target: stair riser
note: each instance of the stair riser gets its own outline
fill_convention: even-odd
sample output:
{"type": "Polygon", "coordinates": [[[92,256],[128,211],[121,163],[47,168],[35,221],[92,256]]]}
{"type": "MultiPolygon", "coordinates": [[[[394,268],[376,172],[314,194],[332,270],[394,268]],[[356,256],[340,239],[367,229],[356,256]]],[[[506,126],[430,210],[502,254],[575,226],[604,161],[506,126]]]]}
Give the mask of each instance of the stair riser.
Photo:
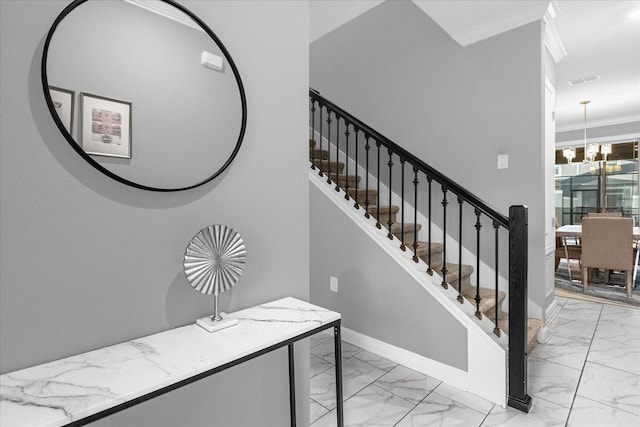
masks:
{"type": "MultiPolygon", "coordinates": [[[[389,219],[389,213],[385,212],[381,212],[380,215],[380,222],[386,225],[388,223],[389,219]]],[[[376,213],[377,215],[377,209],[376,211],[375,207],[370,207],[369,211],[371,216],[374,218],[377,218],[376,213]]],[[[396,214],[391,213],[391,220],[393,224],[397,223],[396,220],[396,214]]]]}
{"type": "MultiPolygon", "coordinates": [[[[389,215],[389,213],[385,212],[384,213],[380,213],[379,218],[380,222],[384,224],[386,228],[390,219],[392,224],[398,224],[396,217],[397,216],[393,214],[389,215]]],[[[375,211],[370,213],[375,218],[377,217],[375,211]]]]}
{"type": "Polygon", "coordinates": [[[326,160],[328,157],[328,152],[325,150],[314,149],[316,150],[309,149],[309,159],[312,160],[326,160]]]}
{"type": "MultiPolygon", "coordinates": [[[[456,289],[458,288],[458,281],[457,274],[452,274],[448,272],[446,277],[447,283],[452,286],[456,289]]],[[[468,276],[463,276],[462,281],[462,288],[466,287],[471,286],[471,280],[470,275],[466,275],[468,276]]],[[[435,270],[438,274],[442,275],[441,270],[440,272],[441,267],[438,268],[440,269],[436,270],[435,270]]]]}
{"type": "MultiPolygon", "coordinates": [[[[413,230],[409,231],[404,232],[404,241],[403,238],[403,234],[401,233],[394,233],[394,236],[403,241],[406,246],[411,247],[413,247],[412,246],[414,242],[414,234],[413,230]]],[[[382,222],[387,218],[381,218],[380,221],[382,222]]]]}
{"type": "Polygon", "coordinates": [[[358,188],[359,177],[353,175],[349,175],[346,177],[343,175],[338,174],[337,178],[335,173],[331,173],[331,178],[333,181],[338,183],[339,187],[344,189],[348,185],[350,189],[358,188]]]}
{"type": "MultiPolygon", "coordinates": [[[[495,323],[496,316],[495,315],[495,306],[494,304],[491,308],[493,309],[486,310],[485,314],[488,319],[495,323]]],[[[498,312],[498,318],[501,319],[503,318],[505,314],[501,309],[501,307],[499,307],[498,312]]]]}
{"type": "MultiPolygon", "coordinates": [[[[441,270],[443,264],[442,259],[442,252],[433,252],[432,250],[431,259],[431,268],[434,270],[438,272],[441,270]]],[[[422,256],[419,255],[419,258],[429,265],[428,253],[422,256]]]]}
{"type": "Polygon", "coordinates": [[[339,164],[334,161],[328,162],[326,160],[322,160],[316,159],[314,163],[319,169],[325,173],[329,173],[329,170],[332,174],[336,173],[336,167],[338,174],[342,174],[344,170],[344,163],[340,162],[339,164]]]}
{"type": "MultiPolygon", "coordinates": [[[[358,204],[364,206],[367,198],[364,189],[354,189],[350,188],[348,193],[352,199],[357,200],[358,204]],[[355,196],[357,192],[357,197],[355,196]]],[[[373,194],[370,190],[368,198],[369,205],[376,204],[377,202],[377,195],[374,191],[373,194]]]]}

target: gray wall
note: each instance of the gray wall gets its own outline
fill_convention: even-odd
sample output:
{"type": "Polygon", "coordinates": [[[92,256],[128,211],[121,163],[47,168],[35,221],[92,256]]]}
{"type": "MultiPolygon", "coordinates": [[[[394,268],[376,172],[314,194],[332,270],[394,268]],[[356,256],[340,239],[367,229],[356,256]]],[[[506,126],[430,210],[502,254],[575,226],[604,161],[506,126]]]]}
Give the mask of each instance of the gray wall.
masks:
{"type": "MultiPolygon", "coordinates": [[[[246,87],[248,106],[248,126],[244,144],[231,168],[212,183],[188,192],[165,194],[140,191],[110,180],[84,162],[60,135],[45,105],[39,75],[43,41],[50,25],[68,1],[2,1],[0,17],[1,45],[0,188],[0,371],[4,373],[187,324],[212,311],[212,299],[190,288],[181,268],[184,249],[197,230],[214,223],[229,224],[242,234],[248,249],[247,267],[237,286],[222,296],[221,305],[225,311],[233,311],[289,295],[303,299],[309,298],[308,205],[307,163],[299,161],[307,156],[308,2],[182,2],[217,32],[235,59],[246,87]]],[[[231,370],[104,421],[103,425],[201,426],[203,418],[227,426],[286,426],[288,417],[286,350],[231,370]]],[[[301,426],[308,422],[308,354],[298,350],[298,400],[301,426]]]]}
{"type": "Polygon", "coordinates": [[[322,94],[376,129],[506,214],[511,204],[529,205],[529,271],[530,297],[540,308],[544,303],[544,242],[543,87],[543,24],[538,21],[464,48],[458,45],[411,1],[385,2],[310,45],[310,83],[322,94]],[[497,170],[496,158],[499,153],[509,154],[509,169],[497,170]]]}
{"type": "Polygon", "coordinates": [[[366,234],[314,185],[310,182],[310,233],[313,244],[310,251],[311,261],[311,302],[343,313],[343,326],[360,333],[465,371],[468,369],[467,333],[465,328],[456,320],[393,259],[366,234]],[[329,290],[329,281],[331,276],[338,278],[339,287],[338,294],[329,290]]]}

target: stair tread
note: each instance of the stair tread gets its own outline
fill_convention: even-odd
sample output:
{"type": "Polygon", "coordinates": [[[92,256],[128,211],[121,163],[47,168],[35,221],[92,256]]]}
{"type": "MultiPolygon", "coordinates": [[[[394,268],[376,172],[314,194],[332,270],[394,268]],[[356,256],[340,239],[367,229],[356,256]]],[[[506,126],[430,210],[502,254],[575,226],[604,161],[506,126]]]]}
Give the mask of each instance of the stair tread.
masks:
{"type": "MultiPolygon", "coordinates": [[[[447,271],[447,279],[454,277],[457,279],[459,271],[458,263],[446,263],[447,271]]],[[[462,264],[462,276],[464,277],[469,275],[473,273],[474,267],[466,264],[462,264]]],[[[436,270],[441,275],[441,266],[436,270]]]]}
{"type": "Polygon", "coordinates": [[[326,150],[314,149],[310,148],[309,151],[309,160],[322,159],[327,159],[328,157],[328,153],[326,150]]]}
{"type": "MultiPolygon", "coordinates": [[[[336,164],[336,161],[333,159],[329,161],[325,159],[320,159],[316,158],[314,162],[317,164],[318,163],[327,165],[326,164],[328,163],[332,165],[333,166],[336,164]]],[[[344,166],[344,162],[341,161],[337,163],[342,169],[344,166]]]]}
{"type": "MultiPolygon", "coordinates": [[[[496,306],[502,303],[506,296],[505,291],[498,291],[498,300],[496,304],[495,289],[480,287],[480,299],[479,310],[492,320],[495,316],[495,310],[493,310],[496,306]]],[[[474,305],[476,304],[475,298],[476,294],[476,288],[471,286],[467,286],[462,288],[462,295],[474,305]]]]}
{"type": "MultiPolygon", "coordinates": [[[[413,232],[415,229],[419,230],[422,228],[422,224],[406,223],[405,221],[404,226],[404,231],[405,233],[409,232],[413,232]]],[[[393,223],[391,226],[391,230],[390,230],[392,234],[401,233],[402,231],[402,224],[398,223],[393,223]]],[[[387,219],[381,213],[380,218],[381,221],[385,219],[387,219]]],[[[384,224],[385,228],[388,228],[386,223],[384,224]]]]}
{"type": "MultiPolygon", "coordinates": [[[[379,207],[379,211],[381,215],[390,213],[391,211],[391,214],[395,214],[399,212],[399,206],[393,205],[382,205],[379,207]]],[[[368,210],[371,215],[375,215],[376,214],[374,213],[378,211],[378,206],[369,206],[368,210]]]]}
{"type": "MultiPolygon", "coordinates": [[[[542,321],[540,319],[532,318],[528,318],[527,323],[527,344],[528,354],[530,354],[537,344],[537,332],[544,326],[542,321]]],[[[509,327],[508,328],[509,318],[508,313],[504,313],[497,325],[508,335],[509,327]]]]}
{"type": "Polygon", "coordinates": [[[431,248],[432,256],[436,254],[441,254],[443,246],[442,243],[434,242],[429,243],[425,241],[418,241],[417,254],[420,257],[424,256],[428,256],[429,245],[431,248]]]}
{"type": "MultiPolygon", "coordinates": [[[[361,178],[360,176],[354,175],[351,174],[347,175],[343,173],[338,173],[337,176],[338,180],[342,182],[346,180],[360,182],[361,178]]],[[[336,174],[333,170],[331,174],[333,180],[335,180],[336,176],[336,174]]]]}
{"type": "Polygon", "coordinates": [[[370,195],[377,195],[377,193],[378,193],[376,189],[372,189],[366,190],[363,188],[349,188],[349,192],[355,192],[362,193],[369,192],[370,195]]]}

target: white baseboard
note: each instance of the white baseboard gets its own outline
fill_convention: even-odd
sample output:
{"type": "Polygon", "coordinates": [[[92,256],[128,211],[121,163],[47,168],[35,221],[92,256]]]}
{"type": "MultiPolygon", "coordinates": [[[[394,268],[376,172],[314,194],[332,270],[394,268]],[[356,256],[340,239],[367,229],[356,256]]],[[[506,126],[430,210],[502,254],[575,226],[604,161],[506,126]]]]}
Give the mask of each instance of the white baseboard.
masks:
{"type": "Polygon", "coordinates": [[[493,389],[485,394],[481,391],[471,389],[476,381],[472,380],[468,372],[462,370],[425,357],[405,349],[400,348],[346,328],[342,327],[342,339],[347,342],[360,348],[406,367],[434,378],[465,391],[470,392],[491,401],[504,407],[506,402],[502,393],[499,393],[497,398],[493,389]]]}

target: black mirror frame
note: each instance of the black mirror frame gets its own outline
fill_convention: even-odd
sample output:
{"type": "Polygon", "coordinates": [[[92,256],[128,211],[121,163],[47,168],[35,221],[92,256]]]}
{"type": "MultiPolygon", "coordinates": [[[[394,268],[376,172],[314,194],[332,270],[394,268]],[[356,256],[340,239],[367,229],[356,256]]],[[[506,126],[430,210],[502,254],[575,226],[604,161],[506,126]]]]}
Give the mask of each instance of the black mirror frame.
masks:
{"type": "Polygon", "coordinates": [[[41,77],[44,96],[48,107],[55,123],[62,134],[74,150],[86,161],[96,169],[111,178],[126,185],[140,189],[157,192],[171,192],[187,190],[198,187],[214,179],[227,169],[236,156],[242,143],[246,129],[247,114],[246,97],[243,84],[237,68],[230,54],[222,42],[206,24],[185,7],[172,0],[160,0],[175,7],[187,15],[203,29],[220,48],[234,74],[240,94],[242,111],[241,129],[234,149],[230,156],[221,168],[212,175],[198,183],[188,186],[176,188],[159,188],[143,185],[123,178],[107,169],[89,156],[73,138],[62,122],[55,110],[49,91],[49,86],[47,72],[47,62],[49,46],[54,33],[60,22],[73,10],[89,0],[74,0],[57,17],[49,30],[44,44],[41,65],[41,77]]]}

